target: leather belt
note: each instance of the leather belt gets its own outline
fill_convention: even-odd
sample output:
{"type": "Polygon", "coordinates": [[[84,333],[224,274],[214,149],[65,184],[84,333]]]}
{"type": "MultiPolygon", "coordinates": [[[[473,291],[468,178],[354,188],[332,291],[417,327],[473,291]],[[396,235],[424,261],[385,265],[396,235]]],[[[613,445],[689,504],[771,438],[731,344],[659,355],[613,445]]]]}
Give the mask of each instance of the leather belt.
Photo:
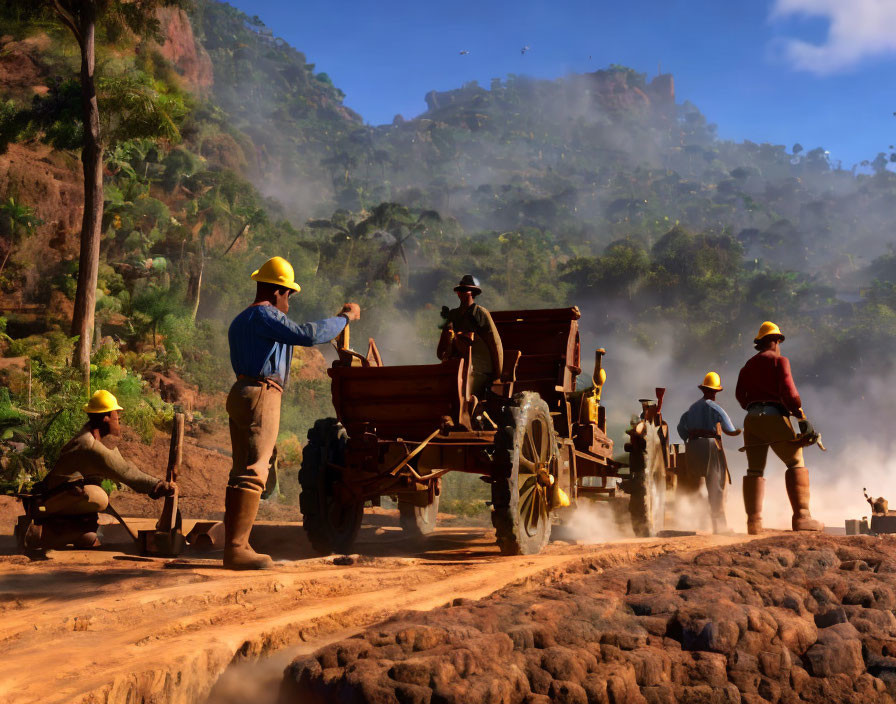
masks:
{"type": "Polygon", "coordinates": [[[780,415],[786,417],[792,414],[782,404],[774,402],[755,402],[748,404],[747,409],[748,414],[759,415],[780,415]]]}
{"type": "Polygon", "coordinates": [[[716,432],[709,430],[698,429],[688,430],[689,440],[698,438],[713,439],[720,439],[720,436],[716,432]]]}
{"type": "Polygon", "coordinates": [[[271,377],[254,376],[240,374],[236,375],[238,380],[250,381],[272,387],[282,392],[283,390],[283,385],[278,379],[271,377]]]}

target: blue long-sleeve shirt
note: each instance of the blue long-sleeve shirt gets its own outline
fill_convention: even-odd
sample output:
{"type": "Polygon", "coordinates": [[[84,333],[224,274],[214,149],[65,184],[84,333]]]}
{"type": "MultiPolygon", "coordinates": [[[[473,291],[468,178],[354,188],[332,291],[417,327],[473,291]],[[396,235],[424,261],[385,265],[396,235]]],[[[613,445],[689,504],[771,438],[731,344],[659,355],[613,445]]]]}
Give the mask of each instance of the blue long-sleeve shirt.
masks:
{"type": "Polygon", "coordinates": [[[721,423],[723,429],[728,432],[735,432],[736,430],[729,417],[722,407],[715,402],[707,399],[701,399],[696,402],[682,415],[677,427],[678,435],[686,442],[689,438],[689,431],[693,430],[714,431],[717,423],[721,423]]]}
{"type": "Polygon", "coordinates": [[[285,385],[288,380],[292,356],[292,347],[297,345],[308,347],[327,342],[335,338],[346,327],[347,319],[341,316],[299,325],[292,321],[282,312],[272,305],[262,304],[249,307],[236,316],[229,328],[228,334],[232,367],[236,374],[254,377],[271,377],[285,385]]]}

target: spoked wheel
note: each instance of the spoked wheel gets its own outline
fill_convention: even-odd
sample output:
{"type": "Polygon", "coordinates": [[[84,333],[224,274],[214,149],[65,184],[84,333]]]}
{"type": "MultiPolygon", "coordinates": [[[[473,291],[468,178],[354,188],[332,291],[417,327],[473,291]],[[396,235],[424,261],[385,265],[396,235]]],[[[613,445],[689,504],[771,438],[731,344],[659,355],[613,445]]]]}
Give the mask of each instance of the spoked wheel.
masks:
{"type": "Polygon", "coordinates": [[[643,537],[655,536],[664,529],[666,482],[666,466],[663,450],[665,440],[663,426],[657,426],[650,422],[641,421],[637,427],[632,439],[632,448],[630,452],[630,464],[631,472],[630,487],[631,493],[629,507],[633,529],[636,535],[643,537]],[[637,428],[642,429],[639,434],[637,428]]]}
{"type": "Polygon", "coordinates": [[[300,506],[303,516],[303,525],[314,550],[323,555],[335,552],[344,554],[349,552],[358,534],[363,516],[363,502],[350,497],[340,486],[341,475],[334,466],[343,466],[345,446],[348,437],[344,428],[335,418],[319,419],[308,433],[309,442],[304,449],[299,478],[301,487],[300,506]]]}
{"type": "Polygon", "coordinates": [[[399,501],[398,505],[401,527],[405,536],[413,540],[421,540],[434,531],[436,527],[439,502],[439,496],[435,495],[432,502],[424,507],[418,506],[408,502],[399,501]]]}
{"type": "Polygon", "coordinates": [[[558,451],[556,438],[548,406],[536,392],[524,392],[514,396],[513,400],[506,410],[505,422],[496,435],[492,492],[492,519],[501,553],[510,555],[538,553],[549,540],[551,529],[551,511],[552,475],[556,480],[558,451]]]}

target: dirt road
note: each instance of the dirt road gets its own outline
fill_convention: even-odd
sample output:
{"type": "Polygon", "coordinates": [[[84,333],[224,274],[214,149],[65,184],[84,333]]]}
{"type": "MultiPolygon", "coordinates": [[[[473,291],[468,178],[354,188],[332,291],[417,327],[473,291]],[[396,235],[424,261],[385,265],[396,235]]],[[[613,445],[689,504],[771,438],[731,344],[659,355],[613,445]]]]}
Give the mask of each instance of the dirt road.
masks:
{"type": "MultiPolygon", "coordinates": [[[[608,567],[670,553],[747,540],[746,536],[723,538],[702,535],[661,540],[641,540],[589,546],[553,543],[539,556],[501,557],[494,546],[492,532],[484,528],[443,528],[430,538],[426,552],[414,555],[395,525],[365,526],[358,544],[359,558],[351,566],[337,566],[327,559],[314,557],[297,524],[260,525],[252,541],[279,560],[275,570],[252,574],[225,572],[214,560],[177,567],[164,561],[143,562],[120,551],[124,545],[111,545],[98,552],[53,552],[49,561],[37,563],[11,554],[11,538],[0,537],[0,542],[0,631],[0,700],[9,704],[155,701],[175,704],[203,702],[217,679],[231,663],[299,644],[313,646],[375,622],[401,609],[427,610],[459,598],[479,599],[509,584],[542,586],[552,571],[597,554],[608,567]]],[[[106,542],[122,537],[108,530],[106,542]]]]}

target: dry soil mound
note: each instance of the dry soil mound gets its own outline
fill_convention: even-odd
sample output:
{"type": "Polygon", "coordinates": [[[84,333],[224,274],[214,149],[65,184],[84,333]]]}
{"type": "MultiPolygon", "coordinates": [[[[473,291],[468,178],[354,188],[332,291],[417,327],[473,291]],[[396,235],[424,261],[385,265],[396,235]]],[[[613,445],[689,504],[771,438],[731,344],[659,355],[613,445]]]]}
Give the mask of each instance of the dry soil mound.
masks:
{"type": "Polygon", "coordinates": [[[584,562],[581,570],[565,573],[552,585],[534,590],[512,586],[478,602],[461,600],[427,613],[406,612],[353,638],[326,647],[291,664],[285,674],[281,701],[305,704],[334,701],[360,703],[548,703],[577,704],[635,702],[893,702],[896,695],[896,539],[794,535],[766,539],[746,545],[662,557],[644,564],[602,571],[597,563],[584,562]]]}

